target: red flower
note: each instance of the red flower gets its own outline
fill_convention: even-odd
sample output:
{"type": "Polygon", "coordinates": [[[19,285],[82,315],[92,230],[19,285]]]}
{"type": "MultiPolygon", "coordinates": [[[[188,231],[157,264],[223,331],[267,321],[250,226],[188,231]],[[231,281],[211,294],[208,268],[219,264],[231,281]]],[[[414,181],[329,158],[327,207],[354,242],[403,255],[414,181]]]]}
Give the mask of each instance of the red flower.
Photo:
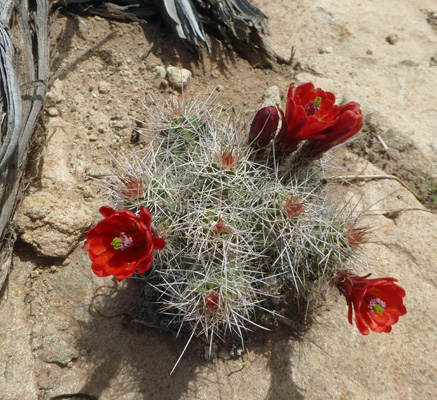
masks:
{"type": "Polygon", "coordinates": [[[286,110],[285,114],[280,108],[279,110],[282,116],[282,126],[275,140],[275,145],[278,150],[286,154],[293,152],[302,140],[310,140],[306,145],[307,150],[313,150],[310,158],[317,158],[326,151],[335,146],[342,143],[358,132],[362,126],[362,118],[359,104],[352,102],[340,107],[335,104],[335,95],[315,87],[311,82],[298,86],[293,93],[294,83],[292,83],[288,92],[286,110]]]}
{"type": "Polygon", "coordinates": [[[250,128],[249,139],[249,144],[256,147],[261,148],[268,146],[270,142],[273,138],[277,129],[279,121],[279,115],[277,110],[275,106],[270,106],[259,109],[253,120],[250,128]]]}
{"type": "Polygon", "coordinates": [[[398,279],[390,278],[367,279],[371,274],[366,275],[361,277],[347,270],[340,270],[336,277],[336,283],[341,293],[346,297],[349,308],[348,320],[352,325],[352,311],[355,310],[355,322],[361,334],[365,335],[369,335],[369,329],[378,333],[383,332],[387,333],[391,331],[393,325],[398,321],[399,317],[406,314],[406,309],[403,303],[403,299],[405,295],[404,289],[394,283],[398,279]]]}
{"type": "Polygon", "coordinates": [[[86,240],[82,250],[88,252],[92,263],[92,269],[95,274],[102,277],[113,275],[116,279],[120,281],[131,276],[137,271],[141,274],[145,273],[151,266],[153,257],[152,254],[155,249],[163,249],[165,245],[165,241],[161,238],[155,237],[151,225],[151,215],[148,209],[144,207],[140,207],[140,217],[138,217],[131,211],[124,209],[117,211],[109,207],[101,207],[99,211],[105,218],[101,221],[87,233],[86,240]]]}

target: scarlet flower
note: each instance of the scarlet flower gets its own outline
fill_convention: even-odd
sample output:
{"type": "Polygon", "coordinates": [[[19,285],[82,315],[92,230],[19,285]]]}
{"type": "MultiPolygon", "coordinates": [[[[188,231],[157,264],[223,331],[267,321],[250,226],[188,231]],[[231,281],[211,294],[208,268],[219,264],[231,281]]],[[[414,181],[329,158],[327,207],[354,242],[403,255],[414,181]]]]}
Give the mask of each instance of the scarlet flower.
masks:
{"type": "Polygon", "coordinates": [[[309,153],[310,158],[315,159],[331,148],[344,142],[358,132],[362,126],[362,118],[359,104],[352,102],[342,106],[335,105],[335,95],[316,87],[311,83],[306,83],[297,87],[293,92],[294,82],[289,87],[285,114],[279,107],[282,118],[282,126],[275,140],[275,145],[278,151],[289,154],[295,150],[301,141],[310,140],[306,144],[306,149],[309,153]]]}
{"type": "Polygon", "coordinates": [[[273,138],[276,132],[278,126],[279,120],[279,115],[277,109],[273,106],[271,106],[262,108],[256,113],[251,125],[249,135],[249,144],[256,147],[261,148],[268,146],[270,142],[273,138]]]}
{"type": "Polygon", "coordinates": [[[361,277],[348,270],[340,270],[336,277],[336,284],[340,291],[346,298],[349,308],[348,319],[352,325],[352,314],[355,310],[355,320],[357,327],[361,334],[365,335],[369,335],[369,329],[377,333],[384,332],[389,333],[392,329],[392,325],[398,322],[399,317],[406,314],[406,309],[403,303],[403,299],[405,296],[405,290],[394,283],[398,279],[390,278],[385,278],[367,279],[371,274],[366,275],[361,277]]]}
{"type": "Polygon", "coordinates": [[[140,218],[131,211],[124,209],[116,211],[110,207],[101,207],[99,211],[105,218],[94,227],[90,229],[86,236],[86,241],[82,249],[88,253],[92,263],[92,269],[95,274],[102,277],[113,275],[116,279],[120,281],[131,276],[136,272],[143,274],[150,268],[153,260],[152,254],[154,250],[164,249],[165,242],[162,238],[156,237],[151,226],[151,215],[148,209],[144,207],[140,207],[140,218]]]}

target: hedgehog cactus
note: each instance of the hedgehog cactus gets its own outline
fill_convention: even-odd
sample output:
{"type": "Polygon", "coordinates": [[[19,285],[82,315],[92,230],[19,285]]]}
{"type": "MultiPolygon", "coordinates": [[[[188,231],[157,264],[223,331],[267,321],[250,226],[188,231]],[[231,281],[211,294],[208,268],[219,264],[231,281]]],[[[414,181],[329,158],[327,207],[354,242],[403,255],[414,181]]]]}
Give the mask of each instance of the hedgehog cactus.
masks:
{"type": "MultiPolygon", "coordinates": [[[[205,103],[165,102],[159,105],[145,106],[148,122],[140,125],[152,136],[145,152],[134,154],[115,185],[111,183],[112,195],[120,208],[133,210],[148,209],[152,217],[153,240],[165,240],[166,246],[153,254],[153,269],[140,277],[153,292],[157,311],[166,325],[178,331],[189,329],[193,335],[203,335],[212,345],[213,337],[239,336],[244,349],[244,332],[281,317],[275,304],[286,304],[291,295],[307,294],[310,288],[333,280],[347,264],[359,262],[356,253],[357,244],[363,243],[368,229],[356,227],[356,220],[335,189],[324,181],[328,162],[318,154],[305,161],[302,149],[309,146],[310,139],[329,143],[329,134],[336,143],[340,140],[333,129],[337,121],[313,121],[315,113],[325,106],[315,102],[320,98],[332,100],[333,94],[325,95],[317,88],[315,100],[308,94],[305,101],[318,106],[305,116],[313,124],[309,139],[293,153],[282,151],[287,147],[283,134],[276,144],[279,116],[275,107],[259,111],[250,128],[215,104],[212,97],[205,103]],[[315,132],[315,125],[326,132],[315,132]]],[[[362,118],[359,110],[341,112],[336,105],[339,114],[341,134],[345,137],[351,134],[345,130],[348,117],[354,133],[362,118]]],[[[282,124],[290,124],[297,106],[292,104],[294,94],[290,108],[283,116],[282,124]]],[[[283,125],[291,133],[287,138],[293,145],[305,135],[298,130],[299,139],[292,137],[293,129],[283,125]]]]}
{"type": "MultiPolygon", "coordinates": [[[[196,103],[191,105],[166,103],[165,107],[159,106],[160,118],[156,119],[155,108],[147,108],[148,119],[155,122],[144,129],[155,133],[141,161],[136,154],[138,168],[129,170],[130,182],[142,181],[143,191],[134,201],[121,190],[114,194],[119,200],[119,207],[135,209],[142,205],[151,211],[156,231],[166,240],[166,247],[155,254],[153,280],[147,274],[143,279],[150,282],[159,294],[160,312],[169,316],[171,323],[182,324],[204,334],[208,338],[234,332],[241,337],[244,331],[259,325],[254,317],[257,311],[274,314],[275,310],[269,308],[266,301],[274,292],[276,297],[293,290],[297,293],[306,288],[308,281],[331,279],[339,263],[345,264],[352,254],[352,249],[344,237],[350,214],[339,211],[331,189],[321,182],[326,161],[317,161],[303,169],[296,169],[289,157],[275,160],[275,150],[261,150],[248,144],[247,127],[235,118],[226,118],[226,113],[218,107],[196,103]]],[[[127,179],[121,177],[121,185],[127,179]]]]}

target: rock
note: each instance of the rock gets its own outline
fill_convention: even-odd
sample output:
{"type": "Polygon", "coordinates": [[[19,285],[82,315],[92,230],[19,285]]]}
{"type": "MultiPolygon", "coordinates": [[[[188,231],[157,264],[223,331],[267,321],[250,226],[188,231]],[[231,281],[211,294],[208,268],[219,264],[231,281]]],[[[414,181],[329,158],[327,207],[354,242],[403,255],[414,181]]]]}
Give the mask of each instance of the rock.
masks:
{"type": "Polygon", "coordinates": [[[55,117],[59,115],[59,111],[54,107],[49,107],[51,108],[48,108],[47,112],[50,117],[55,117]]]}
{"type": "Polygon", "coordinates": [[[430,59],[430,64],[431,68],[432,66],[436,66],[437,64],[437,53],[435,53],[430,59]]]}
{"type": "Polygon", "coordinates": [[[32,246],[36,252],[44,256],[55,257],[66,257],[77,244],[84,233],[91,225],[93,221],[91,210],[83,204],[49,192],[37,192],[26,197],[23,201],[16,222],[17,230],[22,240],[32,246]]]}
{"type": "Polygon", "coordinates": [[[333,48],[330,46],[325,46],[327,47],[319,48],[319,54],[329,54],[333,52],[333,48]]]}
{"type": "Polygon", "coordinates": [[[44,326],[33,340],[33,344],[37,345],[35,353],[37,358],[42,361],[49,363],[56,363],[64,367],[73,360],[79,358],[79,353],[71,344],[64,340],[59,336],[59,332],[49,332],[44,326]]]}
{"type": "Polygon", "coordinates": [[[263,107],[271,106],[275,106],[276,104],[280,104],[281,102],[280,90],[279,90],[278,86],[272,86],[267,89],[266,90],[263,96],[263,107]]]}
{"type": "Polygon", "coordinates": [[[176,89],[181,90],[182,88],[186,88],[190,81],[192,74],[189,70],[186,69],[169,66],[167,69],[168,78],[171,85],[173,85],[176,89]]]}
{"type": "Polygon", "coordinates": [[[390,44],[392,45],[396,44],[399,40],[399,38],[397,34],[390,34],[390,35],[386,37],[386,41],[390,44]]]}
{"type": "Polygon", "coordinates": [[[105,94],[109,93],[111,88],[111,84],[110,83],[105,81],[102,81],[98,83],[98,90],[100,94],[105,94]]]}
{"type": "Polygon", "coordinates": [[[156,66],[153,69],[156,78],[160,78],[162,79],[166,78],[167,74],[167,72],[164,66],[160,65],[156,66]]]}

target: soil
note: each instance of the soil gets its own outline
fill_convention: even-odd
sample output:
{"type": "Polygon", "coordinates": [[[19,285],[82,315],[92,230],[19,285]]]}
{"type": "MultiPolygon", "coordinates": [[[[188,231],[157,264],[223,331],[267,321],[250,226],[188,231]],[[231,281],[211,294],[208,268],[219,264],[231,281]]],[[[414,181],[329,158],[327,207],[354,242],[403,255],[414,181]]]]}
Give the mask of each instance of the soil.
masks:
{"type": "Polygon", "coordinates": [[[34,155],[27,175],[26,197],[16,221],[18,234],[12,271],[0,301],[0,399],[19,400],[74,398],[107,400],[112,399],[343,399],[430,399],[435,398],[437,327],[435,323],[437,275],[436,270],[437,216],[394,179],[368,180],[347,187],[349,195],[360,199],[363,208],[371,207],[364,222],[376,226],[383,244],[363,246],[375,276],[395,276],[407,292],[406,303],[408,312],[389,334],[372,334],[366,338],[348,324],[346,302],[333,290],[327,291],[325,304],[317,311],[313,327],[298,339],[288,327],[254,338],[241,358],[228,355],[233,342],[219,347],[213,360],[205,360],[205,347],[201,341],[189,348],[173,376],[168,376],[185,344],[185,338],[175,339],[171,333],[147,327],[130,314],[141,297],[141,287],[134,281],[122,282],[114,291],[114,281],[93,276],[88,257],[80,248],[88,228],[100,219],[97,209],[112,202],[98,180],[117,171],[117,159],[143,147],[146,138],[138,134],[136,119],[143,122],[146,117],[142,103],[150,104],[151,99],[171,99],[182,94],[165,78],[162,67],[174,66],[192,71],[191,79],[183,94],[188,99],[205,99],[220,92],[220,103],[248,116],[263,104],[268,87],[278,86],[283,105],[290,82],[310,82],[336,94],[339,101],[359,101],[365,117],[363,136],[336,154],[340,175],[396,175],[409,186],[437,182],[437,123],[437,69],[436,4],[430,0],[410,2],[364,0],[346,3],[329,0],[258,0],[253,3],[269,16],[270,44],[282,57],[289,58],[293,46],[295,53],[292,64],[270,69],[255,68],[224,44],[210,37],[212,54],[198,60],[159,21],[146,24],[111,21],[98,17],[81,16],[84,24],[61,11],[55,20],[50,34],[52,77],[45,104],[42,133],[36,138],[34,155]]]}

